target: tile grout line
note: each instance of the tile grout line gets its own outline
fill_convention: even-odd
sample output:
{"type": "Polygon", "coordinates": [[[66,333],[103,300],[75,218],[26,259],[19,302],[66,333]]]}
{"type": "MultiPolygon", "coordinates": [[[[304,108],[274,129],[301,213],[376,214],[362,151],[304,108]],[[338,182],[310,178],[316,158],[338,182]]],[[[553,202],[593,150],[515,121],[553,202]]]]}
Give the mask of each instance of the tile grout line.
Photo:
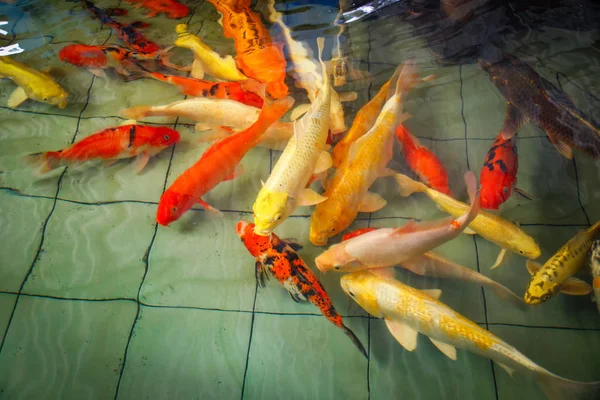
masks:
{"type": "MultiPolygon", "coordinates": [[[[51,209],[42,226],[40,242],[34,258],[19,288],[19,290],[16,296],[15,302],[5,329],[3,337],[0,343],[0,356],[1,356],[16,310],[24,288],[41,254],[45,240],[45,235],[49,221],[53,214],[58,203],[58,197],[61,187],[62,181],[69,167],[67,167],[62,172],[57,181],[57,186],[51,209]]],[[[89,103],[92,88],[95,81],[95,76],[92,76],[91,82],[87,92],[86,102],[80,111],[76,126],[75,132],[70,143],[73,144],[79,132],[81,122],[81,117],[89,103]]],[[[112,30],[110,30],[108,36],[104,42],[105,43],[109,40],[112,35],[112,30]]],[[[24,11],[17,22],[13,27],[13,30],[22,17],[25,13],[24,11]]],[[[13,33],[15,38],[16,40],[16,34],[13,33]]]]}
{"type": "MultiPolygon", "coordinates": [[[[120,366],[119,376],[115,390],[114,399],[116,400],[118,397],[130,347],[137,323],[140,319],[141,307],[143,304],[140,300],[140,295],[149,271],[149,258],[158,230],[158,223],[155,221],[153,235],[142,259],[144,266],[144,272],[139,285],[135,301],[136,303],[136,313],[132,323],[130,331],[124,351],[121,365],[120,366]]],[[[163,187],[161,195],[166,191],[170,172],[177,144],[174,144],[171,150],[171,153],[166,171],[163,187]]],[[[204,0],[201,3],[197,4],[187,21],[188,26],[195,14],[197,7],[203,4],[204,0]]],[[[178,116],[173,125],[173,129],[177,129],[179,118],[178,116]]],[[[198,31],[198,32],[202,29],[203,25],[202,23],[198,31]]],[[[187,95],[183,97],[186,99],[187,95]]]]}
{"type": "MultiPolygon", "coordinates": [[[[468,142],[468,128],[464,112],[465,104],[463,93],[464,83],[463,84],[462,65],[459,65],[460,93],[459,91],[461,102],[461,116],[464,126],[465,148],[467,170],[471,170],[469,161],[468,142]]],[[[483,302],[485,325],[487,330],[489,331],[489,327],[486,296],[484,289],[480,287],[483,302]]],[[[496,400],[499,399],[498,387],[496,377],[494,363],[490,360],[496,400]]],[[[475,235],[472,238],[475,250],[477,271],[481,274],[480,266],[477,242],[475,235]]]]}
{"type": "MultiPolygon", "coordinates": [[[[578,170],[575,155],[572,156],[572,161],[574,169],[576,183],[578,203],[585,216],[588,226],[591,226],[591,222],[588,214],[581,200],[581,196],[579,178],[578,170]]],[[[559,86],[560,90],[564,92],[563,88],[558,71],[556,73],[556,79],[559,86]]]]}

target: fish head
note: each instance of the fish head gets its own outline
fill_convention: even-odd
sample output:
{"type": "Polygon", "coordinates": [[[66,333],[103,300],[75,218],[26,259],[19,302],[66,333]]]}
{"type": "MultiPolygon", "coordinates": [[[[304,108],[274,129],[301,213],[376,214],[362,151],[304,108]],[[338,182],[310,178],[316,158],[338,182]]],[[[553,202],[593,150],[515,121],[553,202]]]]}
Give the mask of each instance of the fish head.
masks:
{"type": "Polygon", "coordinates": [[[152,147],[156,147],[165,148],[179,142],[180,138],[180,135],[178,131],[171,128],[165,127],[156,127],[154,131],[149,143],[152,147]]]}
{"type": "Polygon", "coordinates": [[[254,257],[258,257],[271,247],[272,237],[270,236],[262,236],[258,235],[254,232],[255,224],[242,220],[240,220],[236,225],[236,232],[242,242],[248,250],[254,257]]]}
{"type": "Polygon", "coordinates": [[[531,259],[536,259],[541,256],[541,251],[538,244],[536,243],[534,239],[522,231],[520,234],[516,235],[512,239],[508,241],[509,249],[516,254],[531,259]]]}
{"type": "Polygon", "coordinates": [[[537,274],[532,277],[525,294],[524,299],[527,304],[532,305],[542,304],[552,298],[560,289],[560,285],[553,281],[548,274],[537,274]]]}
{"type": "Polygon", "coordinates": [[[377,317],[381,317],[382,313],[379,307],[376,296],[377,277],[369,271],[360,271],[342,276],[340,284],[344,292],[349,296],[362,308],[370,314],[377,317]]]}
{"type": "Polygon", "coordinates": [[[69,95],[68,91],[67,93],[60,85],[53,81],[46,84],[38,86],[34,89],[34,93],[30,97],[38,101],[57,106],[62,109],[66,108],[69,95]]]}
{"type": "Polygon", "coordinates": [[[267,236],[282,222],[291,214],[290,210],[292,207],[291,196],[285,192],[274,192],[263,188],[259,194],[253,206],[254,220],[255,225],[254,232],[259,235],[267,236]]]}
{"type": "Polygon", "coordinates": [[[352,272],[366,268],[360,261],[350,254],[346,249],[347,242],[342,243],[333,245],[315,259],[315,263],[318,269],[322,272],[334,271],[339,272],[352,272]]]}
{"type": "Polygon", "coordinates": [[[73,44],[64,47],[59,53],[59,57],[62,61],[67,62],[73,65],[86,68],[99,68],[105,66],[107,61],[106,55],[100,47],[96,46],[91,46],[79,44],[73,44]]]}
{"type": "Polygon", "coordinates": [[[184,212],[191,208],[195,201],[191,195],[178,193],[168,190],[161,196],[158,206],[156,218],[157,223],[163,226],[167,226],[172,222],[178,220],[184,212]]]}
{"type": "Polygon", "coordinates": [[[512,184],[503,179],[488,183],[481,178],[482,182],[480,190],[480,204],[481,208],[488,209],[497,210],[501,204],[502,204],[512,195],[512,184]]]}
{"type": "Polygon", "coordinates": [[[342,208],[341,202],[327,202],[327,201],[317,205],[311,218],[311,223],[309,237],[310,242],[317,246],[322,246],[326,245],[329,238],[338,234],[351,224],[356,214],[352,213],[342,208]]]}

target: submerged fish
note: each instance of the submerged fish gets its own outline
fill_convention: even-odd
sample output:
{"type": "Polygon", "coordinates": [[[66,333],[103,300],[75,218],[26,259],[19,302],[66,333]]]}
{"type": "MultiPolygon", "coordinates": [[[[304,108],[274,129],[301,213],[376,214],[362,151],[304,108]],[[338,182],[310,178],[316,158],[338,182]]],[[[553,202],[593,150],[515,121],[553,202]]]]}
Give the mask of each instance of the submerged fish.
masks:
{"type": "Polygon", "coordinates": [[[321,57],[325,38],[318,38],[319,57],[322,67],[321,91],[306,114],[294,124],[294,134],[273,169],[269,177],[261,189],[253,206],[254,219],[256,233],[260,235],[269,235],[273,230],[293,213],[298,206],[304,206],[316,204],[326,199],[307,187],[312,175],[326,171],[331,165],[331,159],[326,150],[331,93],[328,75],[321,57]]]}
{"type": "Polygon", "coordinates": [[[335,309],[327,293],[317,278],[298,255],[290,244],[279,238],[275,233],[268,236],[257,235],[254,231],[254,224],[243,221],[239,221],[236,226],[236,232],[250,253],[256,260],[256,277],[261,287],[265,287],[265,282],[268,277],[268,273],[272,274],[283,286],[287,290],[294,301],[309,301],[320,309],[324,316],[335,325],[343,330],[364,356],[368,358],[367,352],[361,342],[351,330],[344,325],[342,318],[335,309]]]}
{"type": "MultiPolygon", "coordinates": [[[[502,248],[497,260],[492,268],[498,267],[504,259],[507,250],[525,257],[532,259],[538,258],[541,254],[540,248],[533,238],[516,225],[494,214],[481,210],[477,216],[469,225],[465,232],[470,234],[475,233],[494,243],[502,248]]],[[[402,174],[395,175],[401,196],[406,197],[416,192],[420,192],[424,193],[431,199],[444,211],[456,217],[465,213],[469,206],[449,196],[428,187],[422,183],[417,182],[402,174]]]]}
{"type": "Polygon", "coordinates": [[[178,142],[180,138],[179,132],[171,128],[132,124],[127,124],[116,127],[107,128],[78,141],[70,146],[61,150],[41,153],[26,156],[26,160],[32,163],[41,165],[41,172],[46,172],[64,165],[95,160],[114,161],[126,158],[137,157],[135,169],[139,173],[146,165],[150,157],[157,154],[166,148],[178,142]]]}
{"type": "Polygon", "coordinates": [[[595,300],[599,311],[600,311],[600,240],[596,240],[593,244],[590,253],[590,265],[593,278],[593,287],[595,300]]]}
{"type": "Polygon", "coordinates": [[[189,14],[189,8],[185,5],[176,0],[124,0],[129,3],[134,4],[134,8],[144,8],[148,10],[147,18],[151,18],[163,13],[166,14],[168,18],[175,19],[183,18],[189,14]]]}
{"type": "Polygon", "coordinates": [[[293,104],[294,100],[290,96],[271,102],[267,100],[256,122],[246,129],[233,135],[227,137],[213,144],[204,152],[199,160],[176,179],[173,183],[162,195],[159,202],[156,219],[159,224],[165,226],[178,219],[196,203],[200,204],[205,210],[220,214],[218,210],[202,200],[202,196],[211,190],[221,182],[233,179],[243,173],[243,168],[238,165],[247,152],[258,144],[267,128],[287,112],[293,104]]]}
{"type": "Polygon", "coordinates": [[[512,375],[514,370],[530,374],[534,377],[548,396],[555,399],[598,399],[600,395],[600,381],[592,382],[580,382],[566,379],[552,373],[533,362],[515,348],[496,336],[437,300],[441,294],[441,290],[417,290],[392,278],[376,275],[369,271],[363,271],[345,275],[341,279],[341,285],[344,291],[366,311],[376,318],[383,318],[388,328],[396,340],[408,351],[415,351],[418,333],[426,335],[435,346],[445,355],[453,360],[457,359],[456,348],[464,349],[492,360],[512,375]]]}
{"type": "Polygon", "coordinates": [[[408,91],[418,79],[414,59],[398,67],[390,89],[389,98],[386,102],[377,120],[368,132],[353,143],[323,195],[328,199],[317,205],[311,219],[311,223],[309,239],[315,245],[324,246],[329,238],[336,235],[348,227],[356,217],[359,212],[373,212],[385,207],[386,201],[377,194],[369,192],[370,186],[380,177],[393,174],[386,167],[392,156],[393,146],[393,134],[398,124],[407,119],[408,115],[402,113],[403,103],[408,91]]]}
{"type": "Polygon", "coordinates": [[[525,123],[533,122],[546,132],[550,140],[561,154],[568,158],[572,158],[572,147],[576,148],[595,158],[600,157],[600,129],[576,107],[568,96],[534,71],[528,64],[509,54],[504,54],[499,60],[497,55],[479,60],[479,64],[488,74],[491,80],[506,99],[507,103],[506,115],[502,132],[503,138],[508,139],[518,132],[525,123]]]}
{"type": "Polygon", "coordinates": [[[431,250],[458,236],[477,215],[479,208],[479,196],[476,192],[476,181],[473,172],[468,172],[465,176],[472,207],[459,218],[455,219],[451,217],[441,220],[416,223],[412,220],[401,228],[382,228],[353,238],[332,246],[315,259],[316,266],[324,273],[330,270],[343,271],[355,271],[374,268],[390,267],[422,255],[431,250]]]}
{"type": "Polygon", "coordinates": [[[600,237],[600,221],[589,228],[579,233],[562,246],[543,266],[528,259],[527,268],[532,276],[527,288],[524,298],[527,304],[540,304],[547,301],[555,294],[560,291],[566,294],[577,295],[585,295],[591,293],[592,289],[589,284],[573,276],[586,264],[593,242],[600,237]]]}
{"type": "MultiPolygon", "coordinates": [[[[451,195],[448,183],[448,174],[443,164],[435,154],[425,146],[421,145],[417,138],[411,133],[405,125],[400,124],[396,130],[396,136],[402,147],[404,158],[410,168],[419,178],[423,183],[444,194],[451,195]]],[[[483,194],[482,196],[482,208],[483,206],[483,194]]]]}
{"type": "Polygon", "coordinates": [[[2,56],[0,59],[0,78],[10,78],[18,87],[13,91],[8,100],[8,107],[13,108],[17,107],[29,98],[36,101],[58,106],[63,110],[66,106],[69,93],[60,86],[48,72],[39,71],[23,63],[14,60],[8,56],[2,56]]]}

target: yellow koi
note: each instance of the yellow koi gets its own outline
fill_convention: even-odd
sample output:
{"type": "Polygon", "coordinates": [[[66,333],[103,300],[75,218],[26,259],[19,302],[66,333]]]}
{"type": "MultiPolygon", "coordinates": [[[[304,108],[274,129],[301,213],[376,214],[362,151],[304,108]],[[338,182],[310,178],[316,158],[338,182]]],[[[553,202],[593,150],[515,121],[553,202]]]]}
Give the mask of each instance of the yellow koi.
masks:
{"type": "MultiPolygon", "coordinates": [[[[495,268],[499,266],[504,258],[507,250],[530,259],[536,259],[542,254],[536,241],[519,227],[495,214],[481,210],[477,216],[469,225],[465,233],[477,233],[477,234],[501,247],[502,249],[495,264],[491,268],[495,268]]],[[[424,193],[431,199],[444,211],[456,217],[465,213],[470,206],[449,196],[428,187],[424,183],[417,182],[402,174],[398,174],[395,176],[400,192],[401,196],[406,197],[416,192],[420,192],[424,193]]]]}
{"type": "Polygon", "coordinates": [[[550,398],[563,399],[597,399],[600,395],[600,381],[592,382],[580,382],[566,379],[554,374],[533,362],[515,348],[439,301],[441,291],[437,289],[425,290],[417,290],[398,281],[389,276],[377,275],[368,271],[361,271],[342,276],[341,283],[343,290],[368,313],[377,318],[383,318],[388,328],[394,337],[407,351],[416,350],[418,332],[426,335],[434,345],[445,355],[453,360],[457,359],[456,347],[464,349],[492,360],[512,375],[515,370],[530,374],[537,380],[543,390],[550,398]]]}
{"type": "Polygon", "coordinates": [[[243,73],[238,70],[234,58],[229,55],[222,57],[214,51],[198,37],[188,32],[186,24],[180,24],[176,26],[176,30],[178,37],[174,43],[176,47],[186,48],[192,51],[194,55],[194,60],[192,66],[191,76],[198,79],[203,79],[205,73],[218,80],[233,81],[240,81],[249,79],[243,73]]]}
{"type": "Polygon", "coordinates": [[[543,266],[531,260],[527,261],[527,268],[532,277],[528,285],[524,298],[525,302],[532,305],[539,304],[547,301],[555,294],[560,291],[566,294],[577,295],[586,295],[592,292],[592,287],[587,283],[573,276],[586,264],[587,258],[594,242],[600,235],[600,222],[598,222],[588,229],[577,234],[560,248],[543,266]]]}
{"type": "Polygon", "coordinates": [[[288,143],[267,181],[261,189],[253,206],[255,226],[255,232],[259,235],[267,236],[295,210],[298,205],[303,206],[316,204],[326,199],[306,187],[312,175],[326,171],[331,165],[330,155],[325,151],[328,132],[328,126],[331,97],[329,78],[322,60],[324,38],[318,38],[319,58],[322,68],[321,90],[308,112],[294,124],[294,134],[288,143]]]}
{"type": "Polygon", "coordinates": [[[10,96],[8,100],[8,107],[13,108],[17,107],[29,98],[39,102],[55,105],[62,109],[66,108],[69,93],[60,86],[49,73],[36,70],[7,56],[4,56],[0,58],[0,78],[10,78],[18,87],[10,96]]]}

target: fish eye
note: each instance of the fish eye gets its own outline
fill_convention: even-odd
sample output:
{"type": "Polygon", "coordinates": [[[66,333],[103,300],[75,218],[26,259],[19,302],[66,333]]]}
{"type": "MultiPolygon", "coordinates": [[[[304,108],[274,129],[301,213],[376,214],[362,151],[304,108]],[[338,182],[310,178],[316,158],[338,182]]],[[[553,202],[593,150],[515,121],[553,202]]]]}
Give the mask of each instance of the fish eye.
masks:
{"type": "Polygon", "coordinates": [[[519,254],[522,255],[524,255],[524,251],[523,250],[519,250],[519,254]]]}
{"type": "Polygon", "coordinates": [[[279,221],[281,218],[281,214],[277,214],[275,217],[275,221],[279,221]]]}
{"type": "Polygon", "coordinates": [[[173,206],[171,209],[171,210],[173,213],[177,212],[178,209],[177,206],[173,206]]]}
{"type": "Polygon", "coordinates": [[[543,296],[542,299],[542,300],[547,301],[551,298],[550,294],[547,294],[543,296]]]}
{"type": "Polygon", "coordinates": [[[170,136],[168,135],[164,135],[164,137],[162,137],[166,140],[169,140],[170,138],[170,136]]]}
{"type": "Polygon", "coordinates": [[[504,187],[503,190],[503,194],[506,194],[504,195],[508,194],[509,189],[507,188],[509,187],[504,187]]]}
{"type": "Polygon", "coordinates": [[[331,232],[335,232],[336,228],[335,227],[331,229],[331,232]]]}
{"type": "Polygon", "coordinates": [[[334,267],[335,270],[340,270],[341,268],[341,266],[337,265],[335,266],[334,267]]]}
{"type": "Polygon", "coordinates": [[[348,291],[348,293],[351,297],[355,297],[355,295],[352,291],[348,291]]]}

